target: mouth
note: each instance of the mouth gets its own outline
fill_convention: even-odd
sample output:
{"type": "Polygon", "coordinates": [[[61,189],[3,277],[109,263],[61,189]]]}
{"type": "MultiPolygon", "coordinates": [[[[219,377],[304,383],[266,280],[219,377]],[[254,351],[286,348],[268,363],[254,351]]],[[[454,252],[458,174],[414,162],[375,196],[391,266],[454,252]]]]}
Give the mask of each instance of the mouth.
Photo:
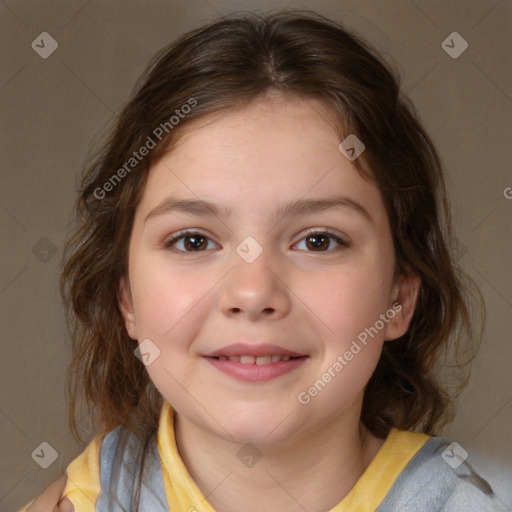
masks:
{"type": "Polygon", "coordinates": [[[306,356],[291,357],[291,356],[284,355],[282,356],[277,354],[275,355],[268,355],[255,357],[250,355],[224,356],[215,357],[213,358],[222,361],[226,361],[226,360],[238,363],[249,365],[255,364],[256,365],[264,365],[277,363],[281,361],[287,361],[301,358],[306,356]]]}
{"type": "Polygon", "coordinates": [[[235,344],[210,353],[203,356],[209,363],[222,372],[238,380],[253,382],[264,382],[286,374],[298,368],[310,357],[296,352],[273,345],[255,345],[235,344]]]}

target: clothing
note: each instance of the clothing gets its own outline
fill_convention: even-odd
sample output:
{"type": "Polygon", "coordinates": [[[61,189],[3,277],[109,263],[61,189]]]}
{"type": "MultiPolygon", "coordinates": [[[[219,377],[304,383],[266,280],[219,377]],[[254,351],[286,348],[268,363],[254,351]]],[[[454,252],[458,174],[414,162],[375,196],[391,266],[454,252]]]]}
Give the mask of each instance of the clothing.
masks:
{"type": "MultiPolygon", "coordinates": [[[[442,438],[392,429],[379,451],[351,491],[331,512],[469,512],[507,512],[511,511],[493,493],[487,482],[477,475],[466,461],[453,470],[442,456],[451,443],[442,438]]],[[[132,491],[136,476],[134,469],[141,454],[140,442],[123,427],[119,426],[105,436],[96,436],[80,456],[71,462],[67,469],[68,480],[63,494],[74,504],[76,512],[131,512],[132,491]]],[[[189,474],[177,450],[173,425],[174,411],[164,399],[156,441],[149,445],[145,461],[138,510],[156,512],[214,512],[214,508],[207,501],[189,474]]],[[[19,512],[26,512],[27,506],[19,512]]]]}

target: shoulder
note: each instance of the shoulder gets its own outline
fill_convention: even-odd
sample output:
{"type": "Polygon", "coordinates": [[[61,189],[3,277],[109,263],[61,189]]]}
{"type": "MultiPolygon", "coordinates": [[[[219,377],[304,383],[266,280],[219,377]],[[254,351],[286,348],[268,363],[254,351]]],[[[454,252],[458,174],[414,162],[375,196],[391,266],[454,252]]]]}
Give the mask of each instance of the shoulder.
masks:
{"type": "MultiPolygon", "coordinates": [[[[102,490],[108,491],[119,486],[133,487],[137,471],[144,459],[141,455],[141,450],[146,451],[146,448],[151,448],[150,453],[155,456],[155,447],[142,444],[140,438],[129,431],[124,426],[120,425],[109,432],[97,435],[87,444],[85,448],[66,468],[66,473],[48,487],[44,493],[23,508],[20,512],[74,512],[75,508],[81,511],[92,511],[97,500],[105,500],[107,496],[102,490]]],[[[152,459],[148,456],[147,463],[152,459]]]]}
{"type": "Polygon", "coordinates": [[[118,510],[119,506],[125,510],[129,510],[137,502],[137,510],[150,510],[154,512],[168,512],[160,457],[155,432],[148,430],[138,436],[123,427],[118,427],[106,436],[101,447],[100,466],[101,491],[97,499],[97,507],[102,510],[118,510]]]}
{"type": "Polygon", "coordinates": [[[74,505],[66,498],[62,498],[64,488],[68,477],[64,474],[50,485],[41,495],[23,508],[21,512],[36,512],[40,511],[63,512],[74,512],[74,505]]]}
{"type": "Polygon", "coordinates": [[[75,509],[71,501],[66,498],[63,498],[57,505],[57,509],[53,512],[75,512],[75,509]]]}
{"type": "Polygon", "coordinates": [[[471,465],[468,460],[468,454],[459,444],[440,437],[431,437],[410,461],[395,482],[392,488],[379,508],[378,512],[384,512],[401,509],[408,510],[412,503],[416,507],[414,510],[420,512],[440,511],[445,512],[458,512],[462,510],[485,512],[511,512],[509,508],[495,495],[491,486],[471,465]]]}
{"type": "Polygon", "coordinates": [[[74,459],[69,464],[66,469],[66,477],[65,486],[61,494],[62,498],[59,504],[59,508],[51,512],[72,512],[76,509],[82,511],[92,510],[89,504],[92,504],[99,494],[100,490],[100,453],[103,442],[107,434],[98,434],[87,445],[83,451],[74,459]]]}

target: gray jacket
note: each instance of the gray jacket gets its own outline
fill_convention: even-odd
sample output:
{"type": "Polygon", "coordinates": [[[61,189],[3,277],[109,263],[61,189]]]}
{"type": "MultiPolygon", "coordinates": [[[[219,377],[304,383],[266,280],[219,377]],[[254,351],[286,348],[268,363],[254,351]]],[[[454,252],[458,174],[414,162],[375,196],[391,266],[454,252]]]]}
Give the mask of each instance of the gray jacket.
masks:
{"type": "MultiPolygon", "coordinates": [[[[475,472],[467,461],[449,465],[448,460],[450,442],[440,437],[431,437],[411,460],[399,476],[376,512],[512,512],[510,507],[504,504],[493,492],[489,484],[475,472]]],[[[193,512],[188,510],[170,511],[166,500],[160,461],[155,439],[147,445],[146,457],[142,457],[144,446],[139,439],[119,425],[103,439],[100,457],[100,473],[101,491],[96,504],[96,512],[193,512]]]]}

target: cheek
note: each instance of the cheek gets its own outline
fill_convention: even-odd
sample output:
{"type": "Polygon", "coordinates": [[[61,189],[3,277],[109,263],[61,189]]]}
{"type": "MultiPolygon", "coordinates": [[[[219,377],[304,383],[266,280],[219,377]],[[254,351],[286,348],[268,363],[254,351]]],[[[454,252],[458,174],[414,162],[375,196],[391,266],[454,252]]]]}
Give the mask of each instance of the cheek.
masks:
{"type": "Polygon", "coordinates": [[[176,405],[188,402],[182,388],[191,389],[201,378],[194,369],[194,355],[191,351],[192,345],[213,307],[213,291],[218,278],[205,272],[199,272],[197,268],[171,270],[165,261],[148,260],[141,259],[133,262],[131,279],[135,286],[133,295],[137,329],[140,334],[140,340],[149,339],[155,344],[159,352],[158,357],[146,368],[151,379],[155,385],[168,401],[176,405]]]}
{"type": "Polygon", "coordinates": [[[324,325],[326,334],[336,340],[343,346],[356,338],[358,334],[366,328],[373,326],[381,314],[385,313],[388,305],[391,281],[392,277],[388,269],[377,262],[366,264],[362,261],[326,274],[315,280],[315,287],[308,278],[303,283],[305,295],[308,299],[307,304],[318,317],[324,325]]]}
{"type": "Polygon", "coordinates": [[[214,284],[212,277],[195,270],[185,268],[178,270],[171,270],[169,265],[158,259],[148,260],[134,262],[132,275],[134,306],[138,328],[142,330],[143,335],[150,338],[150,334],[162,340],[171,338],[182,339],[176,335],[177,330],[182,332],[186,325],[197,323],[201,315],[208,298],[208,292],[214,284]]]}
{"type": "Polygon", "coordinates": [[[194,370],[194,363],[190,348],[209,312],[213,306],[211,290],[215,283],[213,278],[191,270],[170,271],[169,266],[155,261],[138,261],[133,263],[134,305],[138,331],[141,335],[140,340],[149,339],[158,347],[159,355],[146,369],[151,380],[164,397],[177,408],[190,406],[187,393],[183,393],[183,389],[191,389],[201,378],[194,370]]]}
{"type": "Polygon", "coordinates": [[[330,416],[333,410],[343,411],[351,404],[355,404],[361,396],[377,364],[380,354],[381,343],[366,347],[361,346],[358,353],[353,354],[351,361],[347,360],[345,352],[336,352],[330,360],[329,364],[325,365],[317,376],[303,388],[303,392],[299,397],[299,402],[315,409],[314,413],[319,416],[330,416]]]}

